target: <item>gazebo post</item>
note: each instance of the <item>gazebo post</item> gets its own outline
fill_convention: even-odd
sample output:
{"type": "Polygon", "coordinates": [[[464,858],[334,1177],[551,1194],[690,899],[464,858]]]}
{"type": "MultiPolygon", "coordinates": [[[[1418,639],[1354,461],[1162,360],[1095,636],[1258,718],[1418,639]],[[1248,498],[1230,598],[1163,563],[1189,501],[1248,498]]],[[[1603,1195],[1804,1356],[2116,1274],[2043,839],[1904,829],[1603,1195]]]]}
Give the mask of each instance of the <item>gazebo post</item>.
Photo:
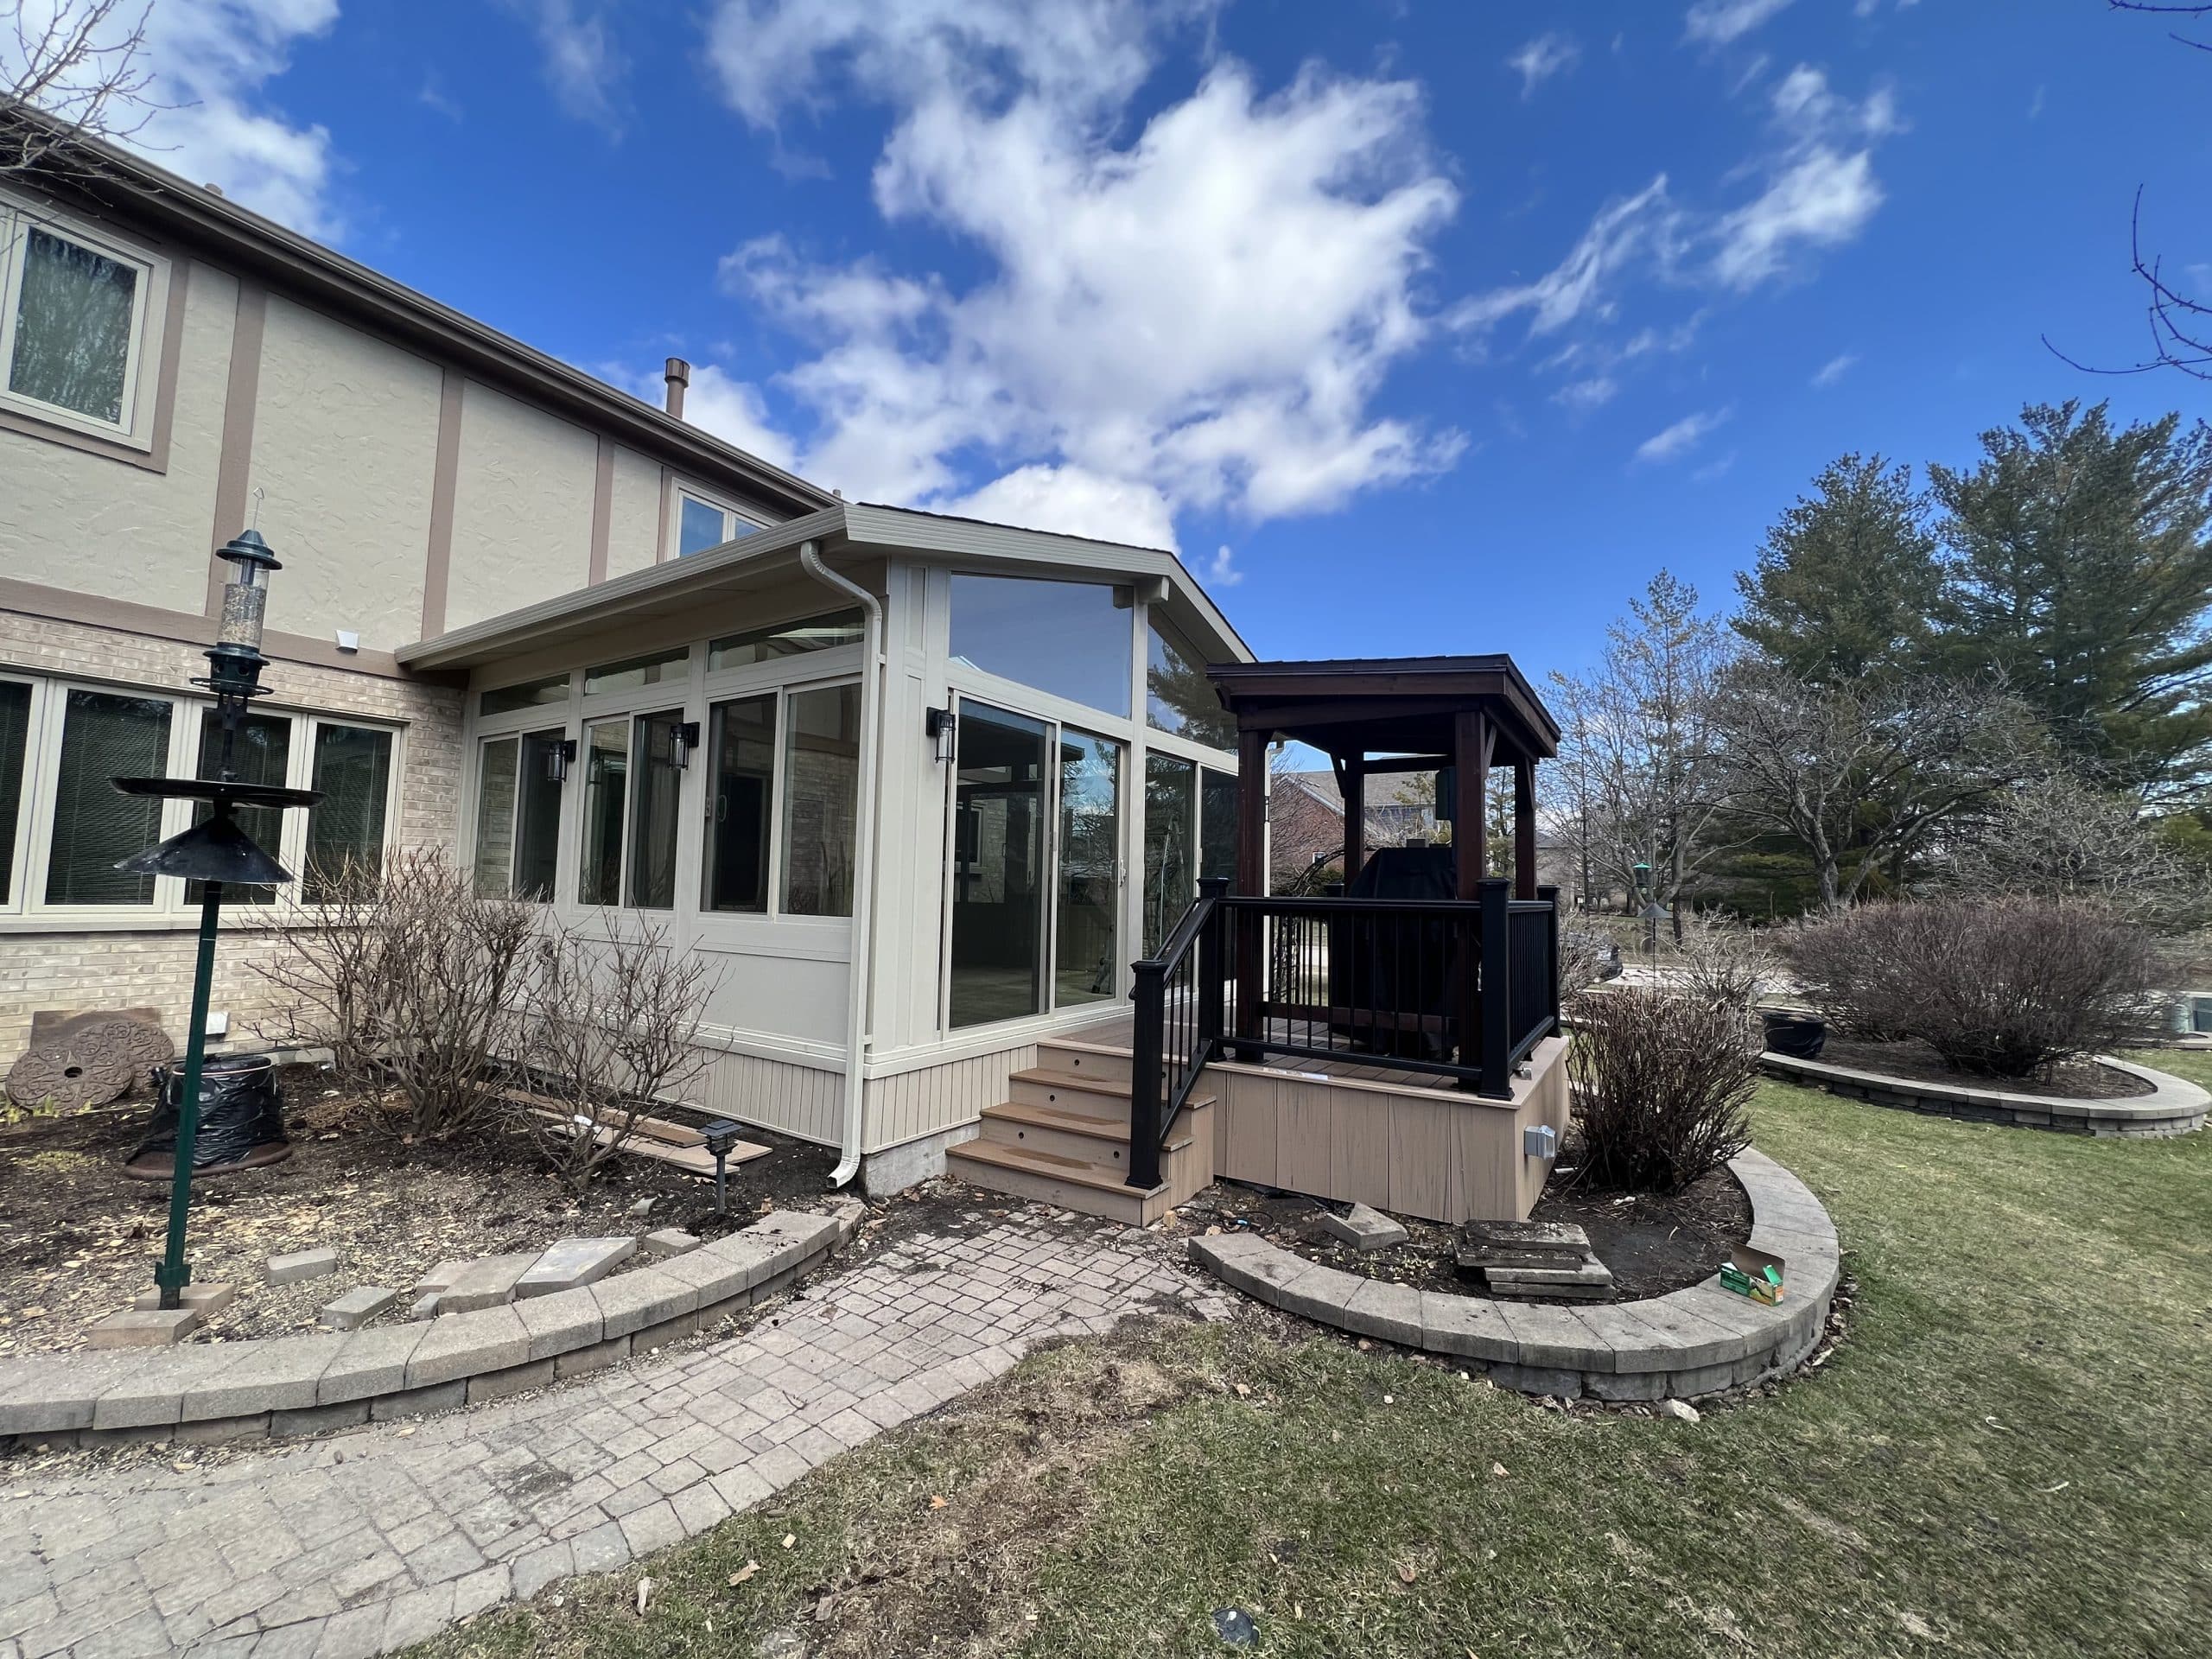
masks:
{"type": "Polygon", "coordinates": [[[1537,898],[1536,820],[1535,784],[1535,760],[1522,754],[1514,760],[1515,793],[1514,898],[1530,901],[1537,898]]]}
{"type": "MultiPolygon", "coordinates": [[[[1486,811],[1488,773],[1493,736],[1490,720],[1481,709],[1458,711],[1453,720],[1454,804],[1453,836],[1457,897],[1463,900],[1478,899],[1486,870],[1486,811]]],[[[1471,913],[1463,923],[1458,945],[1459,1006],[1457,1014],[1460,1065],[1471,1066],[1478,1063],[1484,1036],[1482,929],[1471,913]]]]}
{"type": "Polygon", "coordinates": [[[1343,880],[1348,891],[1365,861],[1364,823],[1365,779],[1364,754],[1334,757],[1344,808],[1343,835],[1343,880]]]}
{"type": "MultiPolygon", "coordinates": [[[[1249,896],[1262,896],[1267,891],[1266,844],[1271,775],[1268,761],[1268,730],[1240,727],[1238,746],[1239,809],[1236,846],[1236,893],[1249,896]]],[[[1234,963],[1236,987],[1235,1030],[1239,1038],[1255,1039],[1261,1034],[1259,1007],[1262,997],[1262,950],[1260,912],[1249,909],[1232,912],[1236,923],[1234,963]]]]}

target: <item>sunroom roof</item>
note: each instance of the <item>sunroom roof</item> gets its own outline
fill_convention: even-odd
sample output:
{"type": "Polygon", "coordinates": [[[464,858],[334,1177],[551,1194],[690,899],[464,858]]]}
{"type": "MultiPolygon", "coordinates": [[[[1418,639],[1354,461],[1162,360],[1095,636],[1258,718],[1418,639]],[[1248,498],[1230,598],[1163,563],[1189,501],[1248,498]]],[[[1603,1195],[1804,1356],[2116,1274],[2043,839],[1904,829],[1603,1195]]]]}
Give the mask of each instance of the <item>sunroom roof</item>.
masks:
{"type": "Polygon", "coordinates": [[[750,533],[739,540],[570,592],[398,648],[402,664],[418,671],[462,669],[527,651],[547,649],[659,618],[688,621],[702,602],[789,582],[804,544],[812,541],[827,563],[915,554],[956,569],[1166,583],[1170,613],[1181,626],[1203,637],[1193,643],[1226,660],[1250,661],[1252,652],[1173,552],[869,503],[842,505],[750,533]]]}

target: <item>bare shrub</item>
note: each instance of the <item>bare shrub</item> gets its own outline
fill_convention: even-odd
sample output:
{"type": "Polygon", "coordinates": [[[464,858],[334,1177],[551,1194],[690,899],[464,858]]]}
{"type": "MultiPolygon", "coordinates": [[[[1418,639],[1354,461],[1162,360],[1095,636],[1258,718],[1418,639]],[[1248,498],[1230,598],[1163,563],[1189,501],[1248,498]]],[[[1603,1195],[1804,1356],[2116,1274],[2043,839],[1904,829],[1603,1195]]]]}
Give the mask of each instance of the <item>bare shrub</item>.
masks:
{"type": "Polygon", "coordinates": [[[1687,994],[1717,1006],[1746,1011],[1755,1008],[1763,988],[1780,971],[1780,960],[1764,940],[1749,926],[1726,918],[1700,912],[1688,918],[1679,949],[1679,961],[1673,976],[1687,994]]]}
{"type": "Polygon", "coordinates": [[[329,1046],[346,1078],[372,1095],[408,1139],[443,1138],[471,1121],[493,1096],[494,1063],[515,1051],[537,917],[531,906],[475,896],[468,875],[434,849],[414,849],[394,856],[379,875],[354,866],[336,879],[335,901],[310,907],[290,903],[276,919],[285,940],[272,959],[256,967],[275,990],[275,1010],[262,1032],[292,1042],[329,1046]]]}
{"type": "Polygon", "coordinates": [[[2159,958],[2150,937],[2100,906],[2080,900],[2008,896],[1861,906],[1812,923],[1794,938],[1790,956],[1806,997],[1824,1016],[1849,1033],[1878,1039],[1923,1040],[1958,1070],[2009,1078],[2032,1077],[2066,1059],[2142,1039],[2155,1028],[2159,958]]]}
{"type": "Polygon", "coordinates": [[[1610,959],[1610,942],[1603,937],[1585,928],[1562,928],[1559,935],[1557,969],[1559,995],[1563,1003],[1599,981],[1610,959]]]}
{"type": "Polygon", "coordinates": [[[678,948],[666,923],[631,921],[626,932],[604,915],[595,933],[562,929],[542,939],[521,1017],[517,1057],[527,1071],[533,1105],[518,1115],[549,1165],[570,1190],[582,1191],[605,1162],[627,1147],[657,1099],[682,1088],[703,1071],[706,1058],[696,1041],[714,981],[704,956],[678,948]]]}
{"type": "Polygon", "coordinates": [[[1574,1006],[1578,1028],[1567,1055],[1584,1139],[1585,1160],[1580,1179],[1600,1187],[1628,1191],[1677,1192],[1723,1164],[1750,1144],[1745,1109],[1758,1078],[1758,1025],[1745,1007],[1669,989],[1622,986],[1580,996],[1574,1006]]]}

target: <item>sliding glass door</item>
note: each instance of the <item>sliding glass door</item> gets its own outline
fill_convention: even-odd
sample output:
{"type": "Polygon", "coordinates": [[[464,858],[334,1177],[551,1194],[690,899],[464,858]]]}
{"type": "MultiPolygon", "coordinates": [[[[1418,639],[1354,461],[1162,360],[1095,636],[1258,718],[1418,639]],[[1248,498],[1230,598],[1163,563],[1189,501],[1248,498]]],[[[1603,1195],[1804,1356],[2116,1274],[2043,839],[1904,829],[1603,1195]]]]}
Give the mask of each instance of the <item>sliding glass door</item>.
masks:
{"type": "Polygon", "coordinates": [[[1042,1011],[1047,812],[1049,806],[1049,728],[1046,723],[975,702],[963,702],[957,723],[953,835],[950,1014],[954,1028],[1033,1014],[1042,1011]]]}
{"type": "Polygon", "coordinates": [[[952,816],[949,1017],[953,1028],[986,1024],[1109,999],[1119,988],[1122,745],[1113,741],[964,698],[958,707],[952,816]]]}
{"type": "Polygon", "coordinates": [[[1119,973],[1120,804],[1122,746],[1115,741],[1063,728],[1059,741],[1059,795],[1054,997],[1056,1006],[1065,1007],[1110,998],[1116,992],[1119,973]]]}

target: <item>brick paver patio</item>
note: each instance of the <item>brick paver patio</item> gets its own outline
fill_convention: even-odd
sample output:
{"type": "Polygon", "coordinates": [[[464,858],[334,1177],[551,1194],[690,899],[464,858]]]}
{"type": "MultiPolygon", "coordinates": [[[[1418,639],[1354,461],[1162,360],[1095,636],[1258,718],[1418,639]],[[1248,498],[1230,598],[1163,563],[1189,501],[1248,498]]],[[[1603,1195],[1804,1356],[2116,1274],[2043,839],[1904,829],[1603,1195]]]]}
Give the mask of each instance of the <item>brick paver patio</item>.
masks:
{"type": "Polygon", "coordinates": [[[1123,1314],[1181,1304],[1215,1315],[1228,1308],[1219,1292],[1166,1265],[1140,1235],[1037,1228],[1011,1219],[969,1236],[912,1236],[855,1269],[819,1277],[741,1337],[575,1380],[537,1395],[434,1418],[411,1429],[392,1422],[178,1473],[136,1468],[43,1484],[10,1477],[0,1500],[0,1659],[113,1659],[176,1651],[227,1656],[371,1655],[426,1638],[454,1621],[575,1573],[603,1572],[711,1527],[841,1452],[999,1374],[1042,1336],[1100,1332],[1123,1314]]]}

